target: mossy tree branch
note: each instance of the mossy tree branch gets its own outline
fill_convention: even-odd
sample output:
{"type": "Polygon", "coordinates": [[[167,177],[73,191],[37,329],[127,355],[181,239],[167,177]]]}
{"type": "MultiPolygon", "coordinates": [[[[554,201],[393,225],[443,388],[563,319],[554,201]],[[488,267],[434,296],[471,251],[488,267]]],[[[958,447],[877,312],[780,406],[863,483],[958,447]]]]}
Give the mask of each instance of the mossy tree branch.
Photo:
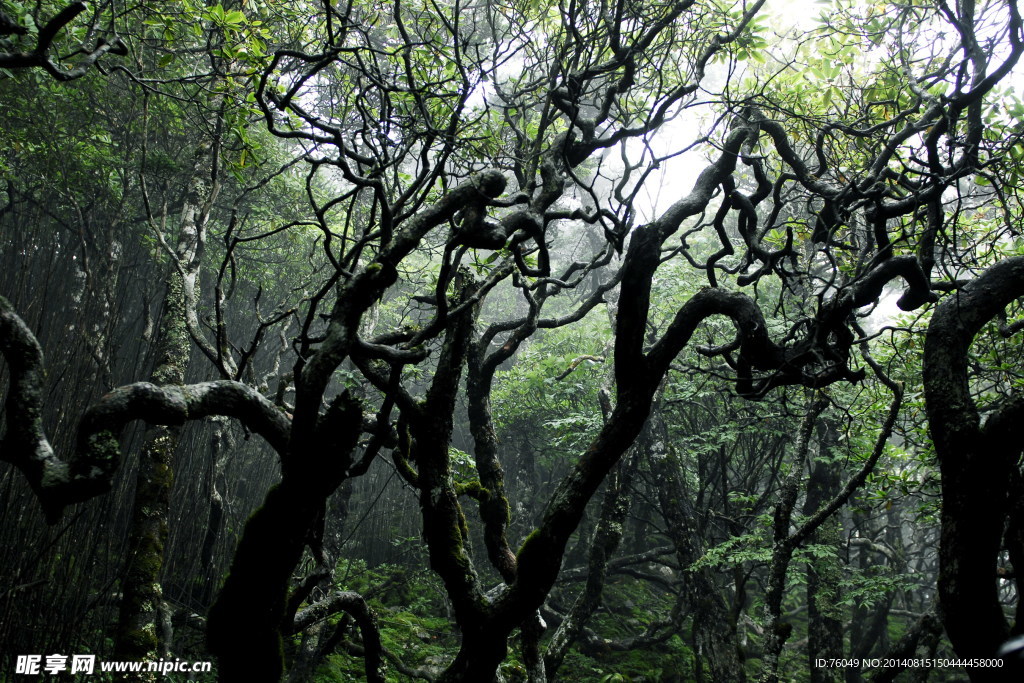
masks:
{"type": "Polygon", "coordinates": [[[108,491],[121,458],[119,436],[128,423],[137,420],[157,425],[178,425],[216,415],[234,418],[265,439],[279,453],[285,453],[290,425],[288,418],[266,398],[246,385],[232,381],[220,381],[181,386],[158,386],[145,381],[120,387],[106,394],[82,416],[79,425],[75,453],[65,460],[58,458],[48,440],[42,422],[45,370],[43,353],[32,332],[7,301],[0,296],[0,349],[7,363],[11,378],[10,389],[5,403],[6,427],[0,457],[20,469],[35,492],[49,521],[56,522],[64,508],[108,491]]]}

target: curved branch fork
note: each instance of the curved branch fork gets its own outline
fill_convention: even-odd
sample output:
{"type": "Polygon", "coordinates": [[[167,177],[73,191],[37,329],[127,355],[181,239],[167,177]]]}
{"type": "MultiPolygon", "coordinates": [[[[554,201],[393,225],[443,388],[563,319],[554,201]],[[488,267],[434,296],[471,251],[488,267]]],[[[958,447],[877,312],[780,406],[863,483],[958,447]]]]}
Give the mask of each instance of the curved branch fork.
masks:
{"type": "MultiPolygon", "coordinates": [[[[61,63],[63,59],[51,57],[50,50],[57,34],[88,8],[88,3],[81,1],[75,1],[70,3],[38,30],[35,48],[30,52],[14,52],[0,51],[0,68],[17,69],[40,67],[57,81],[69,81],[83,77],[96,62],[107,53],[123,56],[128,55],[128,48],[120,37],[101,38],[91,47],[82,45],[78,52],[83,55],[73,67],[65,68],[61,63]]],[[[16,26],[12,32],[22,34],[27,32],[23,26],[16,26]]]]}
{"type": "Polygon", "coordinates": [[[17,466],[25,475],[40,501],[49,522],[54,523],[66,506],[83,501],[107,491],[121,458],[119,439],[124,427],[133,420],[143,420],[150,424],[175,425],[215,415],[234,417],[263,437],[281,454],[286,448],[290,426],[288,418],[269,401],[250,387],[235,381],[216,381],[184,386],[159,386],[144,382],[122,386],[105,395],[85,413],[79,425],[75,454],[67,461],[57,458],[44,432],[41,419],[45,384],[45,365],[41,347],[32,332],[4,298],[0,297],[0,351],[6,360],[10,376],[10,387],[5,404],[6,431],[0,444],[0,458],[17,466]]]}

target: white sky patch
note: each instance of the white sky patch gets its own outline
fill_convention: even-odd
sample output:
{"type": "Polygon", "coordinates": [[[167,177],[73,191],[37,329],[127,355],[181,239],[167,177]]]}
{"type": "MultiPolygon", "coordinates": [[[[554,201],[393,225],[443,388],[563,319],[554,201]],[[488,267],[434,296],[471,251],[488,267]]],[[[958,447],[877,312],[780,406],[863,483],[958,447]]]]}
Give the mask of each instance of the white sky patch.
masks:
{"type": "Polygon", "coordinates": [[[494,93],[489,81],[479,81],[466,100],[466,106],[470,109],[483,109],[489,104],[489,99],[494,99],[494,93]]]}

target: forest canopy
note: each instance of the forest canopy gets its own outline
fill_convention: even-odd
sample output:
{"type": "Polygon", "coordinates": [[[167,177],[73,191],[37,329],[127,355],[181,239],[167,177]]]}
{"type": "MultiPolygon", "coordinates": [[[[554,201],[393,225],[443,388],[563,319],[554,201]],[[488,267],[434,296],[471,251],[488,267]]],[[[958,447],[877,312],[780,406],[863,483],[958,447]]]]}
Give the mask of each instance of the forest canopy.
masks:
{"type": "Polygon", "coordinates": [[[212,661],[207,681],[714,681],[1009,680],[1024,669],[1020,593],[1024,565],[1023,382],[1024,276],[1022,19],[1016,0],[890,2],[437,0],[86,2],[0,0],[0,544],[0,681],[27,671],[25,655],[95,655],[99,661],[212,661]]]}

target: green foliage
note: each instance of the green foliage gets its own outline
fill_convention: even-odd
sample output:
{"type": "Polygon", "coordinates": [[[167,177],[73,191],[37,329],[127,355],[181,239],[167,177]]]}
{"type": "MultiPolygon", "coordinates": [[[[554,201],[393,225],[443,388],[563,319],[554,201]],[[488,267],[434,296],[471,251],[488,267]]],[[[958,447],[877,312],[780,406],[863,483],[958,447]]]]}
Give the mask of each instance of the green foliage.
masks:
{"type": "MultiPolygon", "coordinates": [[[[409,666],[440,670],[457,652],[458,641],[452,623],[441,615],[445,610],[437,579],[426,571],[411,571],[403,567],[382,565],[369,570],[361,560],[341,560],[336,573],[338,586],[341,590],[354,590],[370,597],[368,603],[376,614],[382,637],[382,645],[409,666]]],[[[317,671],[316,681],[365,681],[365,671],[361,659],[342,654],[331,654],[317,671]]],[[[332,630],[342,618],[336,616],[329,621],[332,630]]]]}
{"type": "Polygon", "coordinates": [[[570,369],[583,355],[596,359],[603,357],[604,322],[603,311],[598,310],[586,317],[582,324],[569,329],[554,330],[524,345],[511,368],[497,372],[493,400],[494,418],[500,434],[512,430],[539,434],[551,447],[542,455],[547,461],[576,455],[603,424],[597,394],[605,378],[607,370],[605,364],[594,360],[582,360],[562,379],[557,378],[570,369]]]}
{"type": "Polygon", "coordinates": [[[771,559],[771,549],[766,533],[770,528],[770,517],[761,515],[758,526],[761,531],[731,537],[713,547],[709,548],[705,553],[690,569],[698,569],[703,567],[722,568],[740,566],[746,563],[765,564],[771,559]]]}
{"type": "Polygon", "coordinates": [[[841,605],[852,606],[858,604],[869,608],[888,599],[898,593],[922,587],[913,575],[901,574],[896,573],[892,567],[880,566],[874,566],[864,571],[851,574],[841,585],[840,592],[842,598],[841,605]]]}

